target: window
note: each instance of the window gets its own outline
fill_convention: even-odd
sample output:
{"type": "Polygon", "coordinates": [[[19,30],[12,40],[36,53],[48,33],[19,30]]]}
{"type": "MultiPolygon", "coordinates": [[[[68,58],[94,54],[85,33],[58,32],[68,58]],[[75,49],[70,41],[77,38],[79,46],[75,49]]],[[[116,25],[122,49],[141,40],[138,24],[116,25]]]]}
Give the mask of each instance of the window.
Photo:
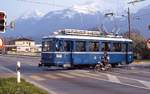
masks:
{"type": "Polygon", "coordinates": [[[121,51],[121,43],[113,43],[112,51],[119,52],[121,51]]]}
{"type": "Polygon", "coordinates": [[[124,43],[122,45],[122,52],[126,52],[126,45],[128,44],[124,43]]]}
{"type": "Polygon", "coordinates": [[[56,45],[56,51],[62,51],[63,49],[63,41],[62,40],[58,40],[55,45],[56,45]]]}
{"type": "Polygon", "coordinates": [[[64,41],[64,51],[71,51],[71,45],[72,47],[71,42],[71,41],[64,41]]]}
{"type": "Polygon", "coordinates": [[[83,52],[81,51],[86,51],[86,42],[84,41],[76,41],[76,51],[81,52],[79,51],[83,52]]]}
{"type": "Polygon", "coordinates": [[[45,41],[43,42],[42,43],[42,51],[52,51],[52,46],[53,48],[52,44],[53,45],[52,41],[45,41]]]}
{"type": "Polygon", "coordinates": [[[99,42],[90,42],[89,45],[89,51],[95,51],[93,52],[99,51],[99,42]]]}
{"type": "Polygon", "coordinates": [[[102,49],[100,50],[105,51],[110,51],[110,43],[108,42],[102,42],[102,49]]]}
{"type": "Polygon", "coordinates": [[[133,44],[132,43],[128,43],[128,51],[133,51],[133,44]]]}

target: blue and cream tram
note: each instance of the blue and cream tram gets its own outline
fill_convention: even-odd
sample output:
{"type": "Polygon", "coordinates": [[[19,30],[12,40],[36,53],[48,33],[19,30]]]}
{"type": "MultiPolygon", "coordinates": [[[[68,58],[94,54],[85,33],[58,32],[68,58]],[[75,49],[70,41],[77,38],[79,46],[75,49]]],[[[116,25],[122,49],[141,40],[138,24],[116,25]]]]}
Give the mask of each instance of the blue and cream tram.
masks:
{"type": "Polygon", "coordinates": [[[132,44],[132,40],[123,38],[121,37],[110,35],[104,36],[101,32],[97,31],[88,31],[80,30],[68,29],[64,29],[66,30],[61,30],[58,32],[54,32],[58,34],[56,34],[42,38],[42,44],[41,63],[40,62],[39,66],[60,66],[65,67],[84,66],[88,65],[92,66],[96,65],[100,60],[104,53],[105,52],[107,52],[109,57],[109,63],[114,66],[115,65],[125,63],[123,64],[128,64],[132,63],[133,59],[132,44]]]}

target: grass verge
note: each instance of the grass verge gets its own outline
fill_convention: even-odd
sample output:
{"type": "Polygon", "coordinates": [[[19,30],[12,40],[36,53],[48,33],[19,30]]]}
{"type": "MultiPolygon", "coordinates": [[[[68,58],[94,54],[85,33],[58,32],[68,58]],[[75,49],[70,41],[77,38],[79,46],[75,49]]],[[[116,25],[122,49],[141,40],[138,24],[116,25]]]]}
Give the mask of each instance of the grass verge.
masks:
{"type": "Polygon", "coordinates": [[[47,94],[49,93],[45,91],[40,89],[40,88],[37,87],[32,84],[29,83],[22,79],[21,82],[22,83],[17,84],[16,78],[0,78],[0,94],[47,94]]]}

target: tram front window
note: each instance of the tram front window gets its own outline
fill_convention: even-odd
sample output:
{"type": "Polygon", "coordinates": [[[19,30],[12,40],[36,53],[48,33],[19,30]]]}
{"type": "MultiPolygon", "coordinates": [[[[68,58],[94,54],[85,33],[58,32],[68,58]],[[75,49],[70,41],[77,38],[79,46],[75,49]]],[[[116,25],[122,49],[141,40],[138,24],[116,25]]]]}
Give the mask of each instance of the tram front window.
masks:
{"type": "Polygon", "coordinates": [[[52,51],[52,46],[53,48],[52,44],[53,45],[52,41],[45,41],[43,42],[42,43],[42,51],[44,52],[48,51],[52,51]]]}

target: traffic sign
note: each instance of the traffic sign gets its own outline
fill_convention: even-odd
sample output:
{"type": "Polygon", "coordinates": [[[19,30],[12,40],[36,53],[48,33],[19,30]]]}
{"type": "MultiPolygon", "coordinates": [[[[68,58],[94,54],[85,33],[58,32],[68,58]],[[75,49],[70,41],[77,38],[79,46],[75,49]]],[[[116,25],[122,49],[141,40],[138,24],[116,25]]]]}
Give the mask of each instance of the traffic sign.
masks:
{"type": "Polygon", "coordinates": [[[146,43],[148,50],[150,50],[150,39],[148,39],[146,43]]]}
{"type": "Polygon", "coordinates": [[[2,37],[1,39],[0,37],[0,48],[3,48],[3,43],[4,45],[3,41],[2,37]]]}

